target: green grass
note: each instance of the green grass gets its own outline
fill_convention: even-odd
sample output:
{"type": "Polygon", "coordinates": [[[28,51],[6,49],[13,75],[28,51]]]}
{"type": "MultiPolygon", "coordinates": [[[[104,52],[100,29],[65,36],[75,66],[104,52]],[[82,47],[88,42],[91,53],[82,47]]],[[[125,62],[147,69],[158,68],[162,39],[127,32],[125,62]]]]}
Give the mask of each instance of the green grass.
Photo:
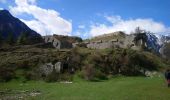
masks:
{"type": "Polygon", "coordinates": [[[40,81],[30,81],[21,86],[22,83],[18,82],[19,81],[14,81],[6,83],[0,83],[0,90],[8,89],[25,90],[39,90],[43,93],[42,94],[38,96],[33,98],[29,98],[28,100],[169,100],[170,98],[170,88],[167,88],[163,77],[157,78],[136,77],[115,77],[115,78],[108,80],[100,82],[89,82],[81,80],[76,78],[76,79],[72,84],[54,83],[47,83],[40,81]]]}

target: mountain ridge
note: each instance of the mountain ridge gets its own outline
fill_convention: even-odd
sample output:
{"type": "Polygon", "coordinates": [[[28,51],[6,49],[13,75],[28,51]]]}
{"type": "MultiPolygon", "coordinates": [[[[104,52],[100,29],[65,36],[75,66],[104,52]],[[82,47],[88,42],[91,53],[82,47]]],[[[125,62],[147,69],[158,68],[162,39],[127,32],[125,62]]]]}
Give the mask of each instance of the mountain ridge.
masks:
{"type": "Polygon", "coordinates": [[[31,29],[23,22],[17,18],[13,16],[12,15],[8,10],[0,10],[0,33],[2,34],[2,38],[5,39],[10,35],[8,34],[12,34],[13,38],[16,40],[18,39],[21,34],[25,33],[29,36],[27,37],[29,40],[30,44],[34,44],[35,41],[35,43],[42,42],[42,38],[40,34],[31,29]]]}

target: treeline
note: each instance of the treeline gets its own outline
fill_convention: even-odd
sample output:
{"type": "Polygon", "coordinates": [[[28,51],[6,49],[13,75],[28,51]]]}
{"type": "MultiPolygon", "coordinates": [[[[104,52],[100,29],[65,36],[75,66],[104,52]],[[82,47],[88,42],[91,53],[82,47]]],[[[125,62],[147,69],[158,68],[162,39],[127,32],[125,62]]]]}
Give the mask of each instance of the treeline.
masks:
{"type": "Polygon", "coordinates": [[[1,47],[3,45],[24,45],[38,43],[38,42],[43,40],[41,39],[43,38],[39,37],[34,36],[36,37],[30,36],[29,32],[25,32],[21,33],[18,37],[14,36],[14,34],[10,33],[7,34],[7,36],[3,36],[1,32],[0,35],[0,43],[1,47]]]}

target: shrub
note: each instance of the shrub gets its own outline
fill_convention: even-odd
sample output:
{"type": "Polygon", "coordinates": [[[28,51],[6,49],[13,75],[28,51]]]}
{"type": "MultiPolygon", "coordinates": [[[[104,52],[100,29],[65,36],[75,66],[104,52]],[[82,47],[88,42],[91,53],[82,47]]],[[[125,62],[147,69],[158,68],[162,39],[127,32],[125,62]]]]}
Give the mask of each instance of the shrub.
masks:
{"type": "Polygon", "coordinates": [[[103,73],[100,69],[101,68],[96,68],[95,66],[91,64],[86,64],[88,65],[84,66],[81,72],[80,77],[84,78],[86,80],[93,81],[98,80],[102,80],[107,79],[107,75],[103,73]]]}
{"type": "Polygon", "coordinates": [[[83,66],[82,73],[85,80],[94,80],[94,75],[95,77],[94,73],[95,75],[95,67],[94,69],[93,65],[89,65],[84,67],[83,66]]]}
{"type": "Polygon", "coordinates": [[[95,76],[97,79],[104,80],[108,79],[106,74],[100,70],[99,69],[95,69],[95,76]]]}
{"type": "Polygon", "coordinates": [[[136,76],[143,75],[143,73],[141,73],[139,67],[137,66],[122,66],[121,68],[121,72],[119,72],[123,75],[130,76],[136,76]]]}
{"type": "Polygon", "coordinates": [[[4,67],[1,67],[0,70],[0,82],[5,82],[9,81],[15,77],[15,73],[13,69],[8,68],[4,67]]]}
{"type": "Polygon", "coordinates": [[[53,69],[52,73],[48,74],[45,79],[46,82],[54,82],[59,81],[59,77],[60,77],[59,73],[58,73],[54,70],[53,69]]]}
{"type": "Polygon", "coordinates": [[[32,71],[25,71],[23,74],[24,78],[28,81],[31,80],[35,80],[39,78],[40,78],[38,74],[36,72],[32,71]]]}

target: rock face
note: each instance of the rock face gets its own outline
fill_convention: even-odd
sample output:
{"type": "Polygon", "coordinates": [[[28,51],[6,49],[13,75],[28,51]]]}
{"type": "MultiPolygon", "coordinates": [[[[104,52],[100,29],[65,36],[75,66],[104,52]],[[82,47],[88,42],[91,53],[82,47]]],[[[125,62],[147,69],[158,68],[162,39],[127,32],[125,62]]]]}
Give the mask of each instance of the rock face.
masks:
{"type": "Polygon", "coordinates": [[[28,35],[27,39],[28,38],[30,44],[32,44],[42,42],[42,38],[41,35],[36,32],[32,30],[25,24],[17,18],[13,17],[10,13],[9,11],[5,10],[0,10],[0,32],[3,38],[5,39],[10,35],[8,34],[13,34],[11,35],[15,38],[13,39],[16,39],[22,34],[26,33],[28,35]]]}
{"type": "Polygon", "coordinates": [[[73,47],[72,43],[76,42],[80,42],[83,40],[81,38],[77,37],[66,36],[58,35],[54,35],[52,36],[43,36],[43,38],[46,44],[47,43],[51,43],[53,46],[54,47],[57,49],[69,49],[73,47]]]}
{"type": "Polygon", "coordinates": [[[47,43],[51,43],[53,46],[54,47],[57,49],[61,49],[61,42],[57,39],[52,36],[44,36],[43,38],[46,44],[47,43]]]}
{"type": "Polygon", "coordinates": [[[40,67],[41,72],[46,75],[50,74],[50,72],[51,74],[54,68],[52,63],[48,63],[44,64],[44,65],[40,67]]]}

